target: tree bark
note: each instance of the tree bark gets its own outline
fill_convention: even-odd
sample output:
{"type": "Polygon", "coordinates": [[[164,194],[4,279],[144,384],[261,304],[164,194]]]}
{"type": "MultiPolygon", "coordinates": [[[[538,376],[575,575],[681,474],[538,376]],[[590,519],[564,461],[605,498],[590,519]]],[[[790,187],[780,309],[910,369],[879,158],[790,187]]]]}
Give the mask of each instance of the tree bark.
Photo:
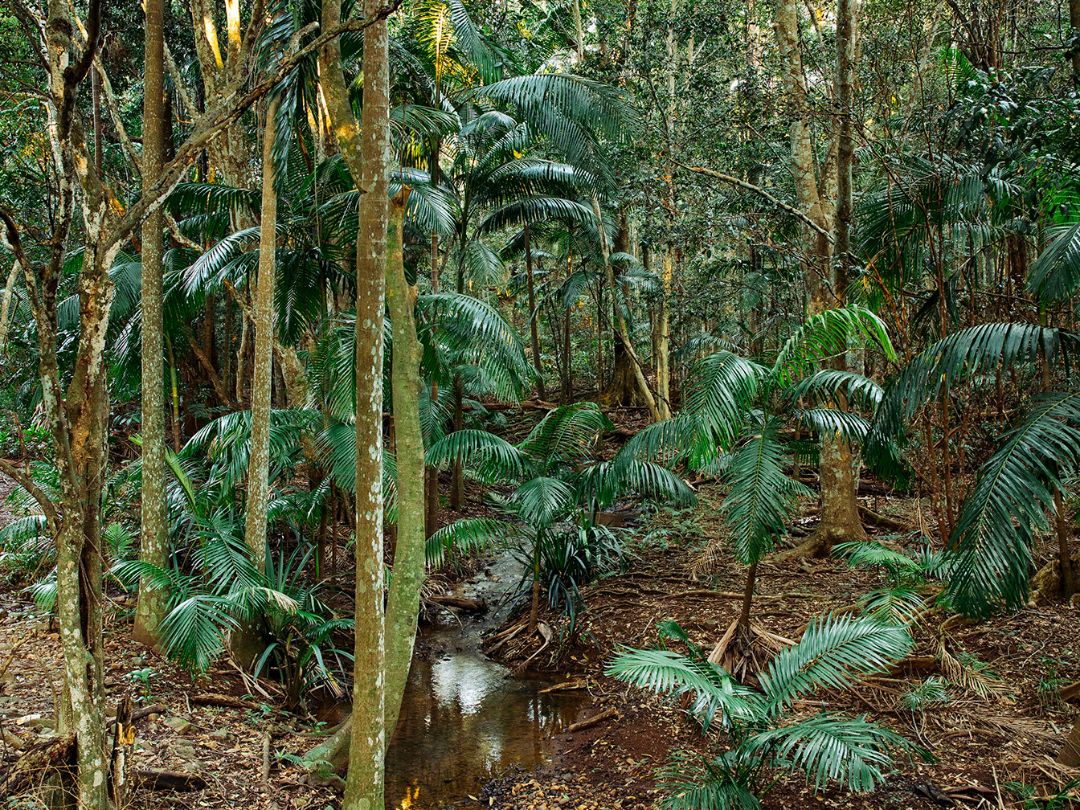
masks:
{"type": "MultiPolygon", "coordinates": [[[[360,127],[353,116],[348,91],[341,68],[340,47],[335,39],[321,52],[320,73],[328,108],[341,152],[361,193],[356,263],[356,523],[355,666],[349,765],[343,807],[347,810],[382,810],[384,803],[386,664],[383,558],[382,448],[382,414],[383,328],[389,207],[387,175],[389,146],[389,95],[388,26],[383,19],[366,30],[363,45],[363,106],[360,127]]],[[[329,0],[323,7],[323,30],[336,27],[341,13],[338,0],[329,0]]],[[[380,0],[364,0],[364,13],[374,14],[380,10],[380,0]]]]}
{"type": "Polygon", "coordinates": [[[650,390],[641,365],[633,346],[619,300],[619,292],[615,282],[599,201],[595,196],[592,201],[600,236],[602,262],[604,266],[606,282],[611,292],[613,319],[618,339],[633,365],[633,371],[638,390],[650,413],[651,418],[655,421],[660,421],[662,417],[655,398],[650,390]]]}
{"type": "MultiPolygon", "coordinates": [[[[833,266],[833,247],[829,238],[830,230],[835,229],[835,240],[844,246],[837,251],[841,267],[845,266],[851,210],[850,172],[853,152],[851,116],[856,0],[838,0],[837,49],[837,93],[841,118],[836,127],[836,144],[828,150],[830,156],[835,155],[835,165],[823,167],[821,183],[816,169],[798,26],[798,6],[796,0],[779,0],[776,21],[778,47],[785,70],[784,82],[791,115],[790,135],[793,173],[799,207],[803,215],[814,224],[814,238],[807,278],[810,295],[807,315],[813,315],[843,303],[844,278],[838,276],[833,266]],[[828,199],[828,179],[835,169],[838,206],[828,199]]],[[[836,542],[865,539],[866,535],[859,518],[851,449],[839,436],[822,436],[819,464],[821,488],[821,523],[800,550],[822,556],[828,555],[836,542]]],[[[833,367],[844,369],[844,358],[837,358],[833,367]]]]}
{"type": "MultiPolygon", "coordinates": [[[[1080,38],[1080,0],[1069,0],[1069,11],[1070,25],[1072,36],[1080,38]]],[[[1077,39],[1074,43],[1071,53],[1071,57],[1073,80],[1075,86],[1080,87],[1080,39],[1077,39]]]]}
{"type": "MultiPolygon", "coordinates": [[[[165,435],[163,309],[163,243],[164,215],[159,207],[146,219],[141,232],[141,402],[142,416],[140,429],[142,441],[140,543],[140,561],[164,569],[168,562],[165,435]]],[[[164,0],[145,0],[145,72],[143,152],[141,163],[143,184],[154,183],[160,174],[164,158],[164,0]]],[[[158,628],[165,615],[167,595],[144,578],[140,581],[133,634],[135,639],[155,648],[159,645],[158,628]]]]}
{"type": "Polygon", "coordinates": [[[418,404],[422,383],[420,372],[422,350],[416,332],[415,313],[416,289],[406,282],[403,257],[403,221],[407,192],[398,193],[391,206],[391,221],[388,235],[386,277],[387,300],[394,339],[391,373],[394,432],[397,468],[397,528],[392,580],[387,606],[385,727],[390,735],[395,728],[412,658],[425,565],[425,451],[418,404]]]}
{"type": "Polygon", "coordinates": [[[251,393],[251,446],[245,509],[245,542],[259,570],[265,570],[267,550],[267,509],[269,493],[269,441],[273,371],[275,318],[274,303],[276,268],[276,247],[277,193],[274,187],[275,173],[272,154],[275,138],[275,122],[279,101],[274,97],[266,111],[262,151],[263,167],[258,275],[256,281],[253,317],[254,345],[253,379],[251,393]]]}
{"type": "MultiPolygon", "coordinates": [[[[612,374],[604,393],[604,402],[609,405],[633,406],[643,404],[637,385],[633,360],[626,351],[620,339],[615,322],[612,319],[612,374]]],[[[618,229],[616,233],[614,247],[615,253],[626,253],[629,249],[629,236],[625,211],[620,211],[618,229]]],[[[620,272],[612,266],[612,276],[618,290],[620,272]]]]}
{"type": "Polygon", "coordinates": [[[534,368],[537,376],[537,392],[540,399],[546,399],[543,371],[540,349],[538,315],[535,298],[534,273],[530,229],[527,222],[524,226],[526,276],[527,280],[527,296],[529,312],[530,344],[534,368]]]}

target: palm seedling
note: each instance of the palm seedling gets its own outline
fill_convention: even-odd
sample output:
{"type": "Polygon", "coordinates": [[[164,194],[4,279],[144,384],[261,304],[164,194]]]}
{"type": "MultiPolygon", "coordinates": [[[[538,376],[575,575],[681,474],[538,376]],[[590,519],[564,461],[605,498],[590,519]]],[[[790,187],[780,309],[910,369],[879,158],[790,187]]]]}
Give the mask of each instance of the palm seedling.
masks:
{"type": "Polygon", "coordinates": [[[734,666],[748,666],[754,636],[775,647],[777,639],[751,625],[751,608],[758,566],[784,536],[798,496],[810,494],[808,488],[788,473],[790,461],[782,433],[784,424],[808,428],[816,434],[835,433],[857,445],[870,430],[870,422],[853,408],[873,412],[882,390],[871,380],[851,372],[817,368],[831,355],[848,350],[856,341],[877,346],[891,359],[894,353],[881,321],[869,310],[853,307],[823,312],[808,319],[787,341],[769,368],[724,350],[712,353],[693,364],[684,391],[684,408],[671,419],[647,427],[630,440],[618,459],[654,459],[670,465],[682,463],[695,470],[718,473],[730,488],[722,506],[729,529],[731,550],[738,561],[749,567],[741,611],[711,656],[718,662],[730,651],[734,666]],[[822,403],[816,407],[799,407],[800,402],[822,403]]]}
{"type": "Polygon", "coordinates": [[[726,669],[710,660],[674,621],[661,624],[661,641],[678,641],[688,650],[684,654],[672,649],[626,650],[607,665],[607,674],[632,685],[681,701],[705,734],[716,729],[723,734],[723,749],[704,755],[686,751],[676,752],[659,777],[665,810],[748,810],[761,807],[760,799],[777,783],[776,770],[800,773],[817,791],[836,784],[858,794],[872,791],[886,778],[894,750],[911,748],[902,737],[862,716],[852,717],[826,711],[808,715],[795,709],[799,702],[827,690],[847,689],[866,677],[886,670],[907,655],[913,642],[904,628],[866,616],[828,616],[811,621],[799,642],[781,650],[759,677],[760,689],[738,682],[726,669]]]}
{"type": "Polygon", "coordinates": [[[877,569],[883,572],[887,581],[883,587],[872,589],[858,600],[858,610],[883,622],[893,622],[907,626],[919,622],[936,596],[941,593],[941,582],[947,580],[950,572],[950,559],[940,550],[933,550],[926,540],[913,554],[898,550],[875,540],[840,544],[834,547],[834,554],[843,559],[853,568],[877,569]]]}
{"type": "Polygon", "coordinates": [[[463,519],[436,532],[429,538],[429,559],[436,561],[449,549],[465,550],[507,542],[524,561],[524,580],[531,583],[530,630],[536,629],[542,585],[546,584],[549,600],[573,612],[578,602],[578,586],[597,574],[613,557],[610,532],[597,525],[596,514],[619,498],[633,495],[688,504],[694,496],[684,482],[662,466],[644,461],[591,462],[595,442],[612,424],[594,403],[584,402],[552,409],[517,446],[493,434],[477,430],[454,431],[433,444],[428,451],[428,463],[441,468],[459,461],[476,480],[510,489],[488,496],[503,517],[463,519]]]}

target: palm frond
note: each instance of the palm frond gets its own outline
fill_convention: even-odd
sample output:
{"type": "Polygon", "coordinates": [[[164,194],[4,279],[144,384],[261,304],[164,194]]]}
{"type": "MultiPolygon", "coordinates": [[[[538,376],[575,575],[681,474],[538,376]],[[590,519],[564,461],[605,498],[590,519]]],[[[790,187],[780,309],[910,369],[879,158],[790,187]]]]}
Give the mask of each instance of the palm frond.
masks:
{"type": "Polygon", "coordinates": [[[661,695],[677,697],[688,695],[693,699],[691,712],[708,729],[719,715],[722,726],[745,725],[759,720],[762,713],[761,698],[757,693],[733,679],[723,668],[706,660],[693,659],[676,651],[659,649],[645,650],[626,649],[605,667],[605,675],[661,695]]]}
{"type": "Polygon", "coordinates": [[[746,742],[750,750],[770,755],[775,763],[802,772],[819,792],[831,784],[840,784],[850,791],[860,793],[872,791],[882,782],[892,761],[890,749],[908,747],[906,741],[895,733],[861,717],[848,718],[822,713],[804,720],[757,733],[746,742]]]}
{"type": "Polygon", "coordinates": [[[730,484],[730,490],[722,505],[726,523],[730,527],[732,549],[741,563],[749,565],[763,558],[786,532],[786,522],[791,515],[794,506],[795,482],[785,474],[785,454],[777,433],[777,424],[769,419],[759,431],[741,444],[732,454],[730,463],[725,475],[730,484]]]}
{"type": "Polygon", "coordinates": [[[909,653],[913,643],[905,629],[864,616],[830,616],[812,619],[798,643],[784,649],[772,660],[760,679],[773,713],[818,690],[842,688],[858,681],[861,677],[886,670],[909,653]]]}
{"type": "Polygon", "coordinates": [[[1021,606],[1027,598],[1034,530],[1046,528],[1046,513],[1054,508],[1054,492],[1062,490],[1063,480],[1080,469],[1080,392],[1065,394],[1050,394],[1039,398],[1026,418],[1007,437],[1005,442],[980,469],[976,485],[962,507],[951,543],[956,552],[948,592],[958,610],[973,616],[985,616],[1001,603],[1012,610],[1021,606]]]}
{"type": "Polygon", "coordinates": [[[757,393],[765,369],[752,362],[727,351],[721,351],[707,356],[692,365],[684,396],[684,411],[693,417],[718,446],[726,449],[733,442],[745,422],[746,414],[757,393]]]}
{"type": "Polygon", "coordinates": [[[772,374],[782,384],[786,384],[796,378],[813,371],[823,360],[847,351],[856,341],[879,347],[887,359],[895,362],[896,356],[884,323],[871,311],[862,307],[852,306],[826,310],[808,318],[785,343],[774,362],[772,374]]]}
{"type": "Polygon", "coordinates": [[[1080,287],[1080,220],[1070,225],[1058,226],[1050,229],[1051,242],[1040,254],[1031,267],[1028,288],[1040,301],[1047,304],[1062,301],[1074,295],[1080,287]]]}
{"type": "Polygon", "coordinates": [[[478,518],[463,518],[437,530],[427,539],[425,550],[427,565],[433,569],[441,566],[449,553],[465,555],[479,551],[497,547],[509,541],[519,533],[517,527],[511,523],[493,518],[480,517],[478,518]]]}

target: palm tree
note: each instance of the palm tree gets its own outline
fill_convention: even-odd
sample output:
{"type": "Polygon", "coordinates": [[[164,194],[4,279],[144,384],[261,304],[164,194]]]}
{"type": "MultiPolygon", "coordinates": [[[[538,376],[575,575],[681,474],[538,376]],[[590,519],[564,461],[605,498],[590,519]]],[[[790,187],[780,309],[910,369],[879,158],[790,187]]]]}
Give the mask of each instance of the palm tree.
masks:
{"type": "Polygon", "coordinates": [[[736,810],[760,806],[760,799],[777,783],[776,769],[801,773],[817,792],[834,783],[858,794],[872,791],[884,780],[891,762],[890,750],[911,748],[901,736],[862,717],[850,717],[827,711],[793,718],[791,707],[821,691],[848,688],[868,676],[886,671],[909,653],[914,644],[904,628],[868,617],[830,615],[812,620],[798,642],[782,650],[760,675],[760,690],[744,685],[704,654],[677,624],[668,620],[660,625],[660,639],[683,644],[686,654],[669,649],[628,650],[608,664],[606,674],[656,694],[685,700],[689,713],[705,734],[719,728],[727,744],[722,751],[705,755],[684,751],[676,752],[659,777],[665,810],[696,810],[703,807],[736,810]]]}
{"type": "MultiPolygon", "coordinates": [[[[969,615],[986,616],[1000,605],[1014,610],[1023,604],[1029,593],[1034,531],[1047,526],[1046,513],[1056,510],[1055,493],[1061,493],[1079,461],[1077,395],[1075,391],[1047,392],[1037,397],[1029,411],[1007,435],[997,451],[984,463],[947,543],[954,560],[949,593],[956,607],[969,615]]],[[[1034,371],[1039,364],[1064,363],[1080,349],[1080,337],[1064,330],[1024,323],[987,323],[951,334],[913,358],[885,390],[872,430],[867,435],[866,452],[871,457],[904,442],[907,426],[925,405],[956,394],[962,384],[992,385],[994,372],[1015,367],[1034,371]]],[[[1067,540],[1059,548],[1059,572],[1070,570],[1070,551],[1067,540]]]]}
{"type": "Polygon", "coordinates": [[[870,431],[870,422],[851,408],[873,411],[882,391],[873,381],[852,372],[817,368],[824,360],[849,348],[856,340],[880,348],[888,359],[895,356],[882,322],[869,310],[853,307],[825,311],[808,319],[786,342],[769,368],[724,350],[710,354],[693,364],[684,393],[684,408],[672,418],[649,426],[630,439],[619,458],[652,459],[671,464],[684,463],[693,469],[718,471],[730,487],[722,508],[731,531],[730,542],[734,556],[748,568],[741,612],[711,656],[716,662],[726,656],[732,639],[743,654],[743,667],[749,663],[752,637],[751,608],[759,563],[783,537],[797,497],[810,491],[785,471],[790,466],[779,429],[785,421],[811,430],[819,436],[842,436],[847,442],[861,442],[870,431]],[[806,400],[820,401],[826,407],[799,407],[806,400]]]}
{"type": "MultiPolygon", "coordinates": [[[[558,558],[566,553],[567,545],[581,539],[580,554],[592,555],[598,539],[596,514],[620,497],[634,495],[681,504],[692,503],[693,494],[682,480],[663,467],[652,462],[627,459],[617,462],[586,462],[593,457],[594,444],[612,424],[595,403],[583,402],[552,409],[517,446],[489,432],[465,429],[451,433],[429,447],[428,463],[441,468],[458,462],[481,482],[513,487],[508,495],[490,494],[493,504],[510,520],[464,519],[439,530],[429,540],[429,557],[438,561],[447,549],[471,549],[503,543],[507,538],[522,549],[531,593],[528,627],[531,633],[536,630],[544,571],[560,568],[558,558]]],[[[586,574],[563,582],[556,578],[548,594],[553,602],[564,593],[563,604],[573,612],[578,588],[591,573],[588,563],[578,569],[586,574]]]]}

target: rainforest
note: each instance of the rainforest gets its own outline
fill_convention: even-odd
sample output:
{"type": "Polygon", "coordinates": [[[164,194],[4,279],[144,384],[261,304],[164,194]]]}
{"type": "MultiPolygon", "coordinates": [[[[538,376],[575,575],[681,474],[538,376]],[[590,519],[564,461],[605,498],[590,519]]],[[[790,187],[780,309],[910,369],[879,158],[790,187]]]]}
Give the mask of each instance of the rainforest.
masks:
{"type": "Polygon", "coordinates": [[[788,808],[1070,810],[1080,800],[1080,0],[0,0],[0,810],[784,810],[788,808]]]}

